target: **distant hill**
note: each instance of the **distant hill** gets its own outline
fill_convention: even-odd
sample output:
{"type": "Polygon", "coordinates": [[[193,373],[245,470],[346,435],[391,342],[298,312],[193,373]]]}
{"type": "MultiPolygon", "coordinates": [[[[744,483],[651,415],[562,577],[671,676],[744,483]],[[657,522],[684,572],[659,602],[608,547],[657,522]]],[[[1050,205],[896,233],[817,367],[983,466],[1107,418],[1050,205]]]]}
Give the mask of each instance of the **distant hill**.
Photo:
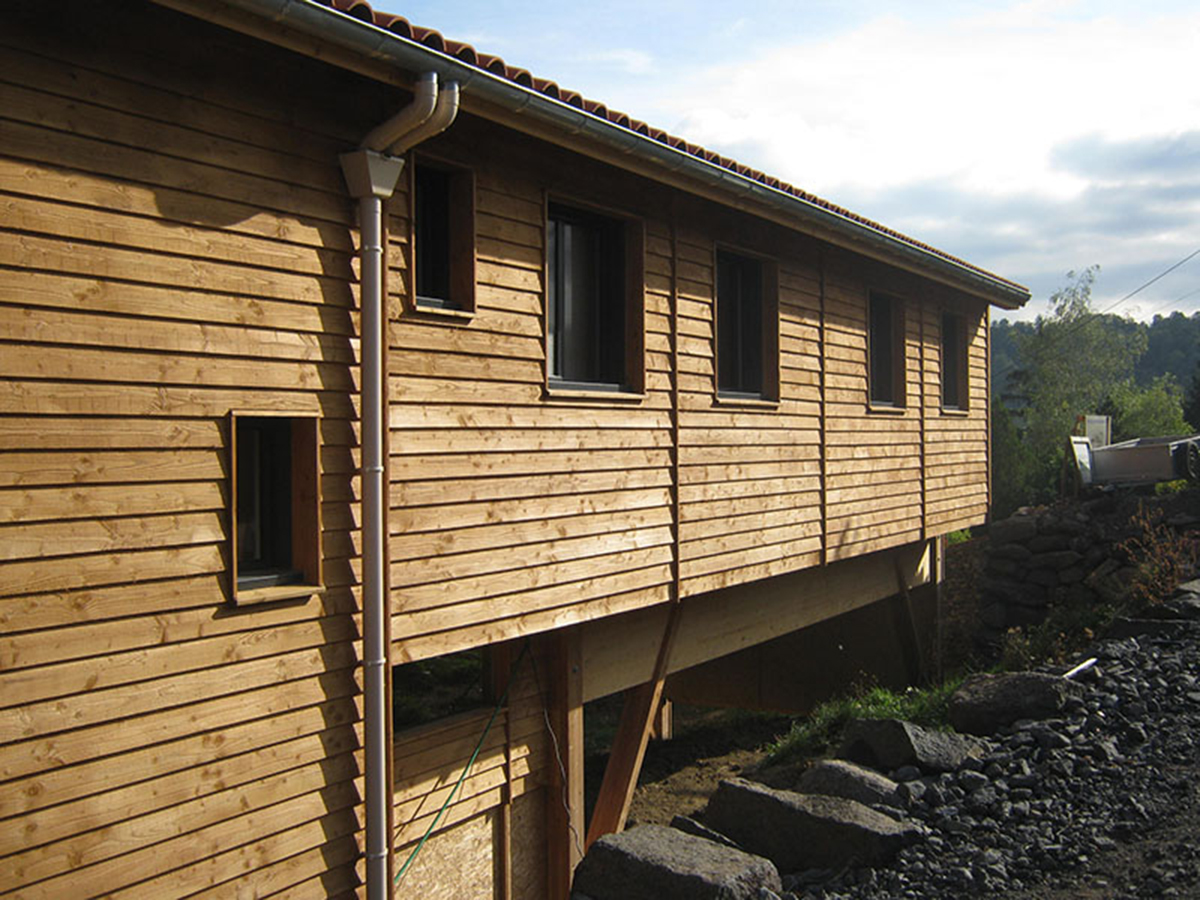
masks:
{"type": "MultiPolygon", "coordinates": [[[[1110,314],[1098,316],[1105,325],[1119,331],[1143,330],[1147,337],[1147,350],[1135,364],[1135,379],[1140,386],[1147,386],[1160,375],[1170,372],[1186,390],[1200,360],[1200,311],[1188,316],[1178,311],[1166,316],[1155,316],[1149,324],[1110,314]]],[[[991,370],[993,396],[1004,397],[1011,374],[1022,366],[1014,336],[1033,333],[1033,323],[998,320],[991,325],[991,370]]]]}

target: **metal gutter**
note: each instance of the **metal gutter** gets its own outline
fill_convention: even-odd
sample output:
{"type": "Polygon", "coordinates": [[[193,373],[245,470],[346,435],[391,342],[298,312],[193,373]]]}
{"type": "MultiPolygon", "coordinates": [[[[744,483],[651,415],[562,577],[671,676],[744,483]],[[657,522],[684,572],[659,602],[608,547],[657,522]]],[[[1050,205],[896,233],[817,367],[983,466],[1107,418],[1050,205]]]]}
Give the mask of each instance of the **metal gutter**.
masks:
{"type": "MultiPolygon", "coordinates": [[[[844,241],[847,246],[872,248],[875,254],[938,273],[987,297],[992,303],[1006,309],[1017,309],[1029,300],[1031,294],[1022,287],[922,247],[806,199],[768,185],[614,123],[377,26],[311,0],[224,0],[219,4],[197,0],[157,0],[162,4],[214,21],[221,21],[221,10],[236,10],[321,40],[365,58],[412,72],[434,72],[444,81],[457,81],[463,95],[472,95],[566,135],[578,137],[617,152],[652,162],[670,172],[682,174],[728,195],[772,209],[801,224],[809,224],[844,241]]],[[[271,41],[269,32],[258,35],[271,41]]]]}

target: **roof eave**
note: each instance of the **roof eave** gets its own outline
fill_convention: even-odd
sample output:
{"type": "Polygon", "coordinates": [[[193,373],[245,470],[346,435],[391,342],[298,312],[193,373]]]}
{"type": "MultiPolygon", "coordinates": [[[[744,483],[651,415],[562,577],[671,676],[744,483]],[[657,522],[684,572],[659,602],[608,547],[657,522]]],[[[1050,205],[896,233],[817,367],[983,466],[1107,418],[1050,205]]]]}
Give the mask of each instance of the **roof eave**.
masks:
{"type": "MultiPolygon", "coordinates": [[[[726,195],[762,205],[802,224],[813,226],[825,234],[842,238],[838,243],[869,251],[874,256],[936,274],[1006,310],[1018,309],[1031,298],[1028,289],[777,188],[640,133],[360,19],[310,0],[158,0],[160,4],[240,30],[247,30],[235,13],[242,12],[278,27],[283,26],[365,58],[416,73],[434,71],[442,80],[456,80],[464,96],[476,95],[514,115],[525,117],[584,142],[594,142],[618,153],[646,160],[673,173],[684,175],[726,195]]],[[[274,41],[277,34],[256,35],[274,41]]]]}

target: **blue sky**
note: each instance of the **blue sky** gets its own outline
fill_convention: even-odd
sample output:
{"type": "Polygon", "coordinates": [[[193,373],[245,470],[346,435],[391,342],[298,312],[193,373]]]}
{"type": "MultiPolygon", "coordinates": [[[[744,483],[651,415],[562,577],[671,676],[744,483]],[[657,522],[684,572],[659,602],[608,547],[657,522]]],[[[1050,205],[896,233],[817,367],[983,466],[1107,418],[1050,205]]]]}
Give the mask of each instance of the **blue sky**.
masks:
{"type": "MultiPolygon", "coordinates": [[[[1200,246],[1200,5],[1152,0],[1139,3],[1059,0],[900,3],[875,0],[717,3],[710,0],[545,4],[518,2],[376,0],[375,7],[395,12],[681,136],[751,165],[1032,288],[1034,298],[1023,317],[1045,311],[1045,300],[1072,269],[1101,265],[1093,301],[1102,310],[1200,246]]],[[[1139,317],[1200,310],[1199,257],[1113,310],[1139,317]]]]}

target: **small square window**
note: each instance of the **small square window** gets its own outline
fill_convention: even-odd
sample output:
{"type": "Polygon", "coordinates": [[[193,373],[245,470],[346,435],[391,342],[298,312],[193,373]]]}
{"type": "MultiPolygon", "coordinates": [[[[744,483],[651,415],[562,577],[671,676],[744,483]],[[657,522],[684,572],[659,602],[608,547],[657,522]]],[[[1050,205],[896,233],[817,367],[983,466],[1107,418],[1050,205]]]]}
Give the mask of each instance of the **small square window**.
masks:
{"type": "Polygon", "coordinates": [[[474,312],[475,270],[474,189],[472,174],[469,170],[444,167],[418,160],[413,165],[412,192],[413,290],[417,308],[443,309],[474,312]]]}
{"type": "Polygon", "coordinates": [[[868,327],[869,381],[869,400],[871,405],[886,406],[901,408],[905,406],[905,319],[903,302],[893,297],[872,293],[869,302],[868,327]]]}
{"type": "Polygon", "coordinates": [[[640,288],[641,280],[641,250],[640,229],[630,222],[551,203],[547,222],[547,370],[551,387],[593,390],[639,390],[642,352],[640,288]]]}
{"type": "Polygon", "coordinates": [[[942,405],[944,409],[964,410],[968,408],[969,391],[967,357],[967,343],[965,321],[961,316],[948,312],[943,312],[941,326],[941,367],[942,405]]]}
{"type": "Polygon", "coordinates": [[[301,595],[321,585],[320,523],[317,460],[317,418],[240,414],[232,417],[232,485],[233,507],[232,548],[234,600],[240,604],[301,595]]]}
{"type": "Polygon", "coordinates": [[[774,266],[762,260],[720,250],[716,256],[717,275],[716,320],[718,394],[725,397],[740,398],[773,399],[777,388],[777,290],[774,266]]]}

